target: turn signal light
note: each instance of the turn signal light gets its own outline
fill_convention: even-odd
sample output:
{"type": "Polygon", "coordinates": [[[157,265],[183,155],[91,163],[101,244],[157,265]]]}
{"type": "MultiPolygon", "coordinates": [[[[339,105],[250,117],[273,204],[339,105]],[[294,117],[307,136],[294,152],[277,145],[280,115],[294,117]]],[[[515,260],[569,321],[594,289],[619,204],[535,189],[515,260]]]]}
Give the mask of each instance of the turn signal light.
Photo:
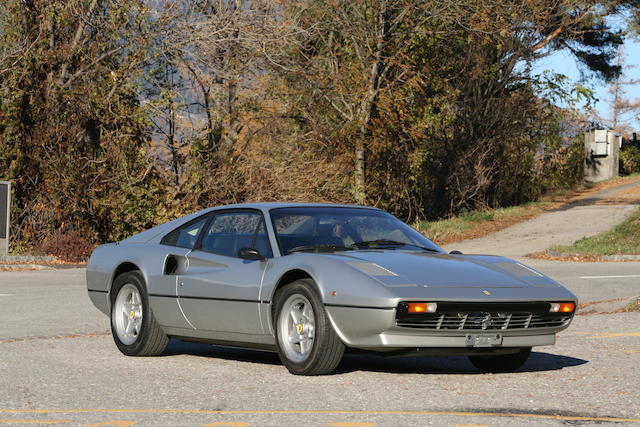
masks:
{"type": "Polygon", "coordinates": [[[436,312],[437,308],[437,303],[408,303],[408,313],[432,313],[436,312]]]}
{"type": "Polygon", "coordinates": [[[550,305],[550,309],[549,311],[553,313],[570,313],[574,312],[576,307],[574,303],[551,303],[550,305]]]}

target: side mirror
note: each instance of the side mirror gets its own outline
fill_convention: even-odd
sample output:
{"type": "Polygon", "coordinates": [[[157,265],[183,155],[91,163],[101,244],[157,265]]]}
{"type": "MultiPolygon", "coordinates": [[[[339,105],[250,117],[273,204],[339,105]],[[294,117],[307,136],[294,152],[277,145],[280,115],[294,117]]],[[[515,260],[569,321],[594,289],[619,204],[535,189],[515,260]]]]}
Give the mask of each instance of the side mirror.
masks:
{"type": "Polygon", "coordinates": [[[464,254],[460,251],[456,250],[452,250],[451,252],[450,250],[450,254],[455,255],[460,255],[464,254]]]}
{"type": "Polygon", "coordinates": [[[252,260],[261,260],[261,261],[266,259],[257,249],[246,247],[242,247],[244,248],[239,249],[238,254],[239,257],[243,259],[252,260]]]}

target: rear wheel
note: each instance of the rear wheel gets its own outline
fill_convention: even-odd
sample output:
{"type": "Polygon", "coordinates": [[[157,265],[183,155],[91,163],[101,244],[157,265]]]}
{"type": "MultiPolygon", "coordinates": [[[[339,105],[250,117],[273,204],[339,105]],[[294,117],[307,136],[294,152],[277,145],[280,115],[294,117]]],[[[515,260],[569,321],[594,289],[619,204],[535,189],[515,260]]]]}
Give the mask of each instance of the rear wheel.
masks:
{"type": "Polygon", "coordinates": [[[471,363],[482,372],[499,373],[512,372],[520,368],[527,360],[531,352],[531,347],[527,347],[523,348],[520,348],[518,352],[513,354],[490,356],[469,356],[471,363]]]}
{"type": "Polygon", "coordinates": [[[320,298],[317,294],[313,281],[309,279],[300,279],[278,290],[274,299],[274,310],[276,341],[279,356],[282,362],[291,373],[299,375],[320,375],[332,372],[340,362],[344,353],[344,345],[333,329],[320,298]]]}
{"type": "Polygon", "coordinates": [[[169,340],[155,319],[148,303],[148,297],[142,275],[136,271],[125,273],[117,277],[112,290],[111,323],[112,336],[119,350],[124,354],[130,356],[151,356],[161,354],[168,344],[169,340]]]}

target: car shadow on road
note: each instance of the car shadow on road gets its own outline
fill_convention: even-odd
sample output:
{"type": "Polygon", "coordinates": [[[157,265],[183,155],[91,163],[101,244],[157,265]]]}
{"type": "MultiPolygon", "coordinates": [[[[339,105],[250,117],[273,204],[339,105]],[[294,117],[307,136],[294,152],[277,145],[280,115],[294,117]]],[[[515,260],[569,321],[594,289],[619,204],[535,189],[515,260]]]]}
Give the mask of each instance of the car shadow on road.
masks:
{"type": "Polygon", "coordinates": [[[274,365],[281,364],[277,354],[273,352],[254,350],[247,350],[238,348],[224,347],[202,343],[197,343],[181,341],[176,339],[172,339],[161,357],[175,356],[180,355],[189,355],[239,361],[244,362],[261,363],[274,365]]]}
{"type": "MultiPolygon", "coordinates": [[[[362,353],[351,354],[347,353],[334,374],[342,374],[359,371],[379,372],[409,374],[476,374],[480,373],[469,361],[466,357],[457,356],[441,357],[385,357],[374,354],[362,353]]],[[[260,363],[271,365],[281,365],[278,355],[272,352],[231,348],[199,343],[193,343],[172,339],[162,356],[167,357],[182,355],[188,355],[221,359],[241,362],[260,363]]],[[[551,371],[583,365],[589,361],[573,357],[533,351],[525,364],[516,372],[536,372],[551,371]]]]}
{"type": "MultiPolygon", "coordinates": [[[[387,357],[364,354],[347,355],[335,373],[345,373],[355,371],[365,371],[395,373],[426,374],[481,374],[465,356],[415,357],[387,357]]],[[[587,364],[587,360],[572,357],[541,352],[532,352],[528,360],[517,372],[535,372],[552,371],[587,364]]]]}

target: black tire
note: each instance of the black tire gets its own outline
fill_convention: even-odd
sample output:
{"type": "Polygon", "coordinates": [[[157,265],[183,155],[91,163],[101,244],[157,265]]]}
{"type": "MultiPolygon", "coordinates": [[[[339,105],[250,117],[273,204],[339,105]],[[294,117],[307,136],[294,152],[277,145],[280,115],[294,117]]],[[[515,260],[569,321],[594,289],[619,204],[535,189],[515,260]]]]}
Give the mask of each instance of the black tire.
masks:
{"type": "Polygon", "coordinates": [[[150,307],[148,299],[148,295],[142,274],[136,270],[119,275],[115,280],[111,293],[111,329],[114,340],[119,350],[124,354],[128,356],[153,356],[162,354],[169,342],[169,339],[155,319],[150,307]],[[139,332],[136,337],[134,342],[127,344],[122,342],[118,335],[116,328],[115,313],[117,296],[124,286],[129,284],[134,286],[138,291],[141,298],[142,310],[142,318],[139,332]]]}
{"type": "Polygon", "coordinates": [[[277,348],[280,359],[291,373],[297,375],[322,375],[332,373],[343,358],[345,346],[335,332],[326,312],[322,301],[316,290],[315,283],[310,279],[301,279],[285,286],[277,291],[273,303],[273,317],[277,348]],[[314,323],[314,335],[311,347],[305,359],[300,361],[293,360],[288,356],[281,341],[280,331],[279,324],[282,316],[288,316],[288,313],[283,313],[283,305],[294,296],[301,296],[310,302],[313,311],[314,323]]]}
{"type": "Polygon", "coordinates": [[[518,369],[526,362],[531,352],[531,347],[527,347],[523,348],[520,348],[517,353],[503,355],[487,356],[469,356],[470,361],[476,368],[482,372],[491,373],[503,373],[516,371],[518,369]]]}

